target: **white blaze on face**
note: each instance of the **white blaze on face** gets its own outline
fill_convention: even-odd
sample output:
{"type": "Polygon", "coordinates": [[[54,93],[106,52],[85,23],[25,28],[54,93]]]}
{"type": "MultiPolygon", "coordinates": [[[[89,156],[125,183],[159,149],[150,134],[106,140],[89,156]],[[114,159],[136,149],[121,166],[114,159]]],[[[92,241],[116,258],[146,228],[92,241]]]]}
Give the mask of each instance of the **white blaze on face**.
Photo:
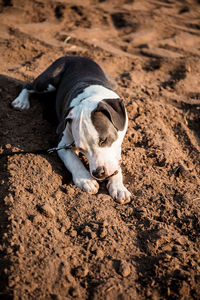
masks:
{"type": "Polygon", "coordinates": [[[84,154],[85,153],[91,154],[90,153],[93,147],[98,139],[98,134],[93,125],[91,119],[91,111],[95,109],[97,105],[95,102],[91,102],[86,100],[84,103],[80,103],[77,107],[73,108],[72,128],[72,132],[76,145],[77,148],[84,150],[84,154]]]}

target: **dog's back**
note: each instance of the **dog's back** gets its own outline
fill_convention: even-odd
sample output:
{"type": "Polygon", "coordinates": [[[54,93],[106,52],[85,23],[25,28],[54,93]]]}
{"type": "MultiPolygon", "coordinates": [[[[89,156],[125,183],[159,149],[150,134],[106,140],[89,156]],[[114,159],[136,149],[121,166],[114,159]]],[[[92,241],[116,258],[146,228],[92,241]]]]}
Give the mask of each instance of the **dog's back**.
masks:
{"type": "MultiPolygon", "coordinates": [[[[63,104],[66,110],[70,103],[73,98],[74,98],[86,88],[92,85],[101,85],[110,89],[111,89],[110,83],[105,74],[98,64],[88,58],[80,57],[70,57],[67,56],[60,59],[63,61],[59,61],[59,65],[63,65],[64,69],[61,70],[62,76],[58,87],[57,88],[56,105],[58,118],[60,118],[61,111],[63,111],[63,104]]],[[[55,86],[52,82],[51,84],[55,86]]]]}

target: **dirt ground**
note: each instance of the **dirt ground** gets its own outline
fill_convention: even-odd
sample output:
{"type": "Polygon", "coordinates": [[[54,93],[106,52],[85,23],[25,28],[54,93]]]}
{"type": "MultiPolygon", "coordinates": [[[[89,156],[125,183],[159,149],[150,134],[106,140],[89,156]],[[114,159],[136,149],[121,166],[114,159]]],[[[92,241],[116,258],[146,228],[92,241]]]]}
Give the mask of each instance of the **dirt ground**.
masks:
{"type": "Polygon", "coordinates": [[[0,216],[1,236],[0,255],[0,299],[26,299],[49,300],[86,299],[90,300],[167,299],[200,299],[200,128],[200,1],[194,0],[177,1],[173,0],[76,0],[70,1],[36,0],[5,0],[0,2],[0,149],[1,154],[21,150],[45,149],[56,145],[56,123],[53,107],[53,96],[31,97],[31,110],[21,112],[13,109],[10,104],[20,91],[24,82],[32,80],[58,57],[65,55],[79,55],[93,58],[118,84],[118,93],[124,100],[129,116],[129,127],[124,140],[122,153],[124,181],[126,186],[132,193],[132,203],[124,205],[117,204],[107,193],[106,183],[102,183],[98,195],[89,195],[74,186],[70,173],[66,170],[56,154],[0,156],[0,181],[1,185],[0,216]]]}

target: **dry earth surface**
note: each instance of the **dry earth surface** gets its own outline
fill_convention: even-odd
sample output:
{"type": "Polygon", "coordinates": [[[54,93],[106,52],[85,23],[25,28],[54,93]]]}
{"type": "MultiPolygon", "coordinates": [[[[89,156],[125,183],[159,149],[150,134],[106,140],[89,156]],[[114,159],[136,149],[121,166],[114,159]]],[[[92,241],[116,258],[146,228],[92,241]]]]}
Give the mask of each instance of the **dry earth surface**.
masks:
{"type": "Polygon", "coordinates": [[[20,91],[24,82],[32,80],[58,57],[65,55],[80,55],[92,58],[118,82],[118,92],[124,99],[129,116],[129,126],[123,145],[123,170],[125,184],[132,193],[132,203],[124,205],[117,204],[107,193],[106,183],[102,183],[98,195],[89,195],[74,186],[71,177],[56,154],[46,155],[29,154],[0,157],[1,208],[0,221],[1,230],[0,261],[0,299],[35,299],[39,300],[92,299],[120,300],[137,299],[200,299],[200,229],[199,225],[200,209],[200,1],[194,0],[177,1],[173,0],[76,0],[72,1],[18,0],[5,0],[0,2],[0,99],[1,103],[0,118],[0,153],[8,153],[18,150],[33,150],[39,148],[48,148],[56,145],[56,123],[53,107],[53,97],[31,97],[31,110],[21,112],[13,109],[10,104],[20,91]]]}

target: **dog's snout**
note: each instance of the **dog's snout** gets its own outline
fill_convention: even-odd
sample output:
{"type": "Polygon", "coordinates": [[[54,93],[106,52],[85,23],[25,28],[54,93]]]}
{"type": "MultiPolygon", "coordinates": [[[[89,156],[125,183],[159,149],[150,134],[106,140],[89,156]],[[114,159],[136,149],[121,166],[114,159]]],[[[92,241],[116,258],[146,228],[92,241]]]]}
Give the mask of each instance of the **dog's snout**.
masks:
{"type": "Polygon", "coordinates": [[[96,178],[99,179],[104,178],[106,174],[105,169],[103,166],[99,166],[96,170],[92,171],[92,175],[96,178]]]}

